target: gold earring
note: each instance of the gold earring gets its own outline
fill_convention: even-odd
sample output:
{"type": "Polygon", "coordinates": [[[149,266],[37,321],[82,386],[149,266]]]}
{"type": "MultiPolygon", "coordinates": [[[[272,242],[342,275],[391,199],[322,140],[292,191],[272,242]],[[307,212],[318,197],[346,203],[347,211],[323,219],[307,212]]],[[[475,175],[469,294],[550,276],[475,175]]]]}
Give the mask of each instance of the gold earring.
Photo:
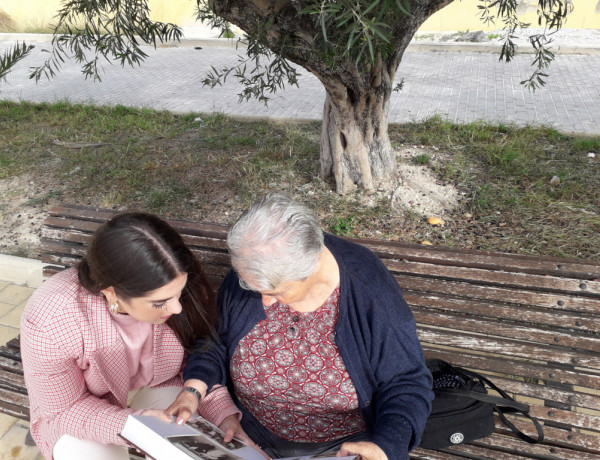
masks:
{"type": "Polygon", "coordinates": [[[115,301],[110,303],[109,304],[109,310],[112,315],[113,313],[113,315],[118,313],[119,305],[117,301],[115,301]]]}

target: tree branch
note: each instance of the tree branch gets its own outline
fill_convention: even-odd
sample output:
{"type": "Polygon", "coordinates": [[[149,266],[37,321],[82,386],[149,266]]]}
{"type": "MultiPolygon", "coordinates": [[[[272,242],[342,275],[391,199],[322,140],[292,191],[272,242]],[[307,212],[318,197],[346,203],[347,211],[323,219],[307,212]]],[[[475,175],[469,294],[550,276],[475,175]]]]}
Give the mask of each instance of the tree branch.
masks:
{"type": "Polygon", "coordinates": [[[16,64],[24,58],[34,49],[34,45],[27,45],[24,41],[20,44],[17,42],[15,46],[3,53],[0,57],[0,80],[4,80],[8,74],[16,64]]]}

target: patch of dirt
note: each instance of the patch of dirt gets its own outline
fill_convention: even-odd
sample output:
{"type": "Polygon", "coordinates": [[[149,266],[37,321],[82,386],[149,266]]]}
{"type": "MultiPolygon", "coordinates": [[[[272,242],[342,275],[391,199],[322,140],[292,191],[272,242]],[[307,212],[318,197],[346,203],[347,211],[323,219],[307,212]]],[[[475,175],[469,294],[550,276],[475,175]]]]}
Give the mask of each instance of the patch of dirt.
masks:
{"type": "Polygon", "coordinates": [[[437,151],[416,146],[396,150],[396,156],[402,160],[398,166],[401,183],[394,191],[391,197],[393,207],[415,212],[424,217],[442,217],[452,212],[459,204],[459,191],[450,183],[441,182],[434,174],[431,168],[424,165],[410,164],[412,159],[427,156],[429,163],[435,163],[440,159],[440,155],[437,151]]]}
{"type": "MultiPolygon", "coordinates": [[[[36,172],[35,174],[25,174],[0,181],[0,253],[17,255],[22,257],[39,258],[39,250],[41,242],[41,226],[50,209],[60,203],[84,204],[101,207],[110,207],[114,209],[137,208],[134,197],[126,206],[115,206],[105,202],[103,197],[99,196],[91,202],[70,192],[69,180],[77,180],[70,177],[64,177],[64,182],[58,185],[55,179],[36,172]]],[[[397,153],[400,181],[392,191],[380,191],[375,198],[385,197],[390,200],[399,215],[407,210],[424,217],[435,216],[445,218],[459,205],[460,192],[456,190],[452,184],[441,182],[434,173],[432,166],[443,158],[443,154],[429,148],[415,146],[398,149],[397,153]],[[421,155],[427,155],[430,159],[430,165],[417,165],[411,163],[412,159],[421,155]]],[[[225,171],[204,176],[213,179],[197,185],[197,196],[191,199],[186,199],[186,205],[194,209],[194,213],[186,218],[190,220],[200,220],[227,224],[242,211],[235,199],[231,184],[225,171]]],[[[316,190],[312,193],[323,193],[323,190],[316,190]]],[[[367,201],[372,197],[364,197],[367,201]]]]}
{"type": "Polygon", "coordinates": [[[37,257],[39,249],[42,223],[47,214],[47,209],[41,202],[47,194],[48,185],[39,180],[39,175],[34,179],[32,175],[26,174],[14,177],[0,181],[0,253],[7,253],[27,257],[37,257]]]}

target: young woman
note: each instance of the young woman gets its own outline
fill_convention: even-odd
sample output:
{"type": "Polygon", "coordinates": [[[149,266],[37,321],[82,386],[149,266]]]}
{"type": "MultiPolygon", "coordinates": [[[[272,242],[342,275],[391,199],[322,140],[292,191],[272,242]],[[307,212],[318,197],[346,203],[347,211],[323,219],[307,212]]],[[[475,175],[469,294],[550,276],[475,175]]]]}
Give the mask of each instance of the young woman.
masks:
{"type": "Polygon", "coordinates": [[[216,316],[214,295],[197,260],[174,229],[161,219],[146,213],[128,213],[115,216],[97,231],[86,256],[76,268],[68,269],[47,280],[31,297],[21,318],[21,346],[25,377],[31,405],[31,434],[46,458],[100,460],[128,459],[126,443],[119,435],[129,414],[139,413],[171,420],[164,410],[182,390],[181,374],[185,348],[190,348],[198,338],[210,339],[216,316]]]}

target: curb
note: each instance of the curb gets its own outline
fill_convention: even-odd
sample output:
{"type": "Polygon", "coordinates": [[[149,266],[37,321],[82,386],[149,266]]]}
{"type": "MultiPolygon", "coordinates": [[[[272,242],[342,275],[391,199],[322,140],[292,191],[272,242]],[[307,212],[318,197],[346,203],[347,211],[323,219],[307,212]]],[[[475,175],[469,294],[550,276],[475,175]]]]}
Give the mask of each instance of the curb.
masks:
{"type": "MultiPolygon", "coordinates": [[[[502,48],[502,44],[485,42],[480,43],[464,42],[452,42],[422,41],[413,39],[407,47],[407,51],[434,52],[486,52],[499,54],[502,48]]],[[[166,48],[189,47],[199,48],[206,47],[243,48],[247,46],[237,39],[219,38],[183,38],[180,42],[172,41],[157,44],[157,48],[166,48]]],[[[13,41],[24,41],[30,43],[52,43],[52,34],[0,33],[0,42],[13,41]]],[[[556,54],[579,54],[583,55],[600,54],[600,45],[590,45],[566,46],[554,45],[549,49],[556,54]]],[[[530,46],[523,46],[516,49],[516,54],[532,54],[535,50],[530,46]]]]}
{"type": "MultiPolygon", "coordinates": [[[[483,52],[494,53],[500,55],[503,45],[495,43],[447,42],[416,42],[412,41],[407,47],[407,51],[436,52],[483,52]]],[[[579,54],[583,55],[600,54],[600,46],[596,45],[560,46],[554,45],[549,50],[555,54],[579,54]]],[[[523,46],[516,49],[516,54],[533,54],[535,50],[530,46],[523,46]]]]}
{"type": "Polygon", "coordinates": [[[0,254],[0,280],[19,285],[35,288],[41,285],[43,281],[43,268],[44,264],[40,260],[24,258],[13,256],[0,254]]]}

